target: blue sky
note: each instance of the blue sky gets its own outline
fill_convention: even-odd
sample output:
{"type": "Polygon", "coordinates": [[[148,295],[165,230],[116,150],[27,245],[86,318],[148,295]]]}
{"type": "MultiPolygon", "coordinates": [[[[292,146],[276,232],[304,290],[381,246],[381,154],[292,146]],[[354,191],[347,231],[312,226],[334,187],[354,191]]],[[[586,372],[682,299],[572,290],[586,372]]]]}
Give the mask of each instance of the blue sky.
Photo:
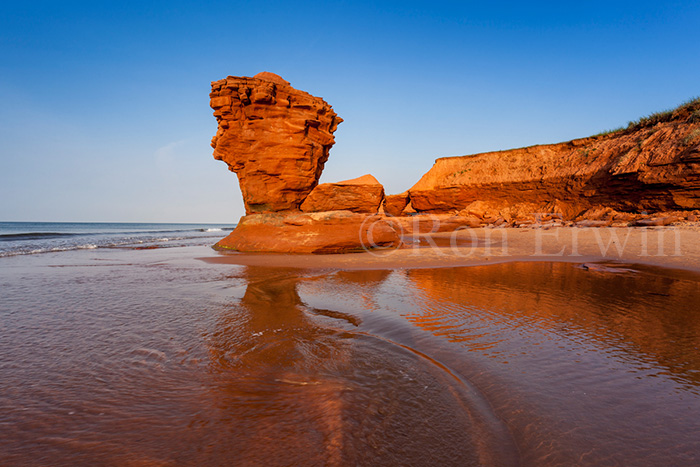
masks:
{"type": "Polygon", "coordinates": [[[339,1],[333,2],[221,2],[3,1],[0,11],[0,221],[85,221],[234,222],[244,213],[236,176],[212,158],[209,143],[217,127],[207,100],[211,81],[230,75],[251,76],[261,71],[276,72],[297,88],[326,99],[343,119],[321,181],[330,182],[373,173],[391,194],[409,189],[431,166],[435,158],[569,140],[626,124],[629,120],[677,105],[700,94],[700,5],[696,2],[484,2],[339,1]]]}

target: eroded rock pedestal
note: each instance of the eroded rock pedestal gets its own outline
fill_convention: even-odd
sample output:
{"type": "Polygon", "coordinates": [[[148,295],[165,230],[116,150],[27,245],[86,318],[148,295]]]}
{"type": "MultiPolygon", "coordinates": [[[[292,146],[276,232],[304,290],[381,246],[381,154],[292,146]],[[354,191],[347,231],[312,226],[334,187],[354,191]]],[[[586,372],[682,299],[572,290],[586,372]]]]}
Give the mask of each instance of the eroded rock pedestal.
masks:
{"type": "Polygon", "coordinates": [[[231,77],[213,82],[210,103],[218,123],[217,133],[212,140],[215,158],[224,161],[238,177],[247,215],[243,217],[231,235],[217,243],[218,247],[242,251],[314,253],[338,253],[376,246],[384,247],[400,243],[398,235],[384,220],[372,217],[383,200],[384,188],[371,176],[336,184],[317,185],[334,140],[333,134],[342,120],[323,99],[293,88],[287,81],[272,73],[264,72],[252,77],[231,77]]]}
{"type": "Polygon", "coordinates": [[[334,141],[333,134],[341,120],[324,100],[293,88],[279,76],[264,71],[252,78],[230,76],[225,79],[213,82],[210,103],[218,123],[217,133],[212,140],[215,158],[226,162],[230,170],[237,173],[247,214],[296,210],[311,191],[316,186],[334,141]]]}

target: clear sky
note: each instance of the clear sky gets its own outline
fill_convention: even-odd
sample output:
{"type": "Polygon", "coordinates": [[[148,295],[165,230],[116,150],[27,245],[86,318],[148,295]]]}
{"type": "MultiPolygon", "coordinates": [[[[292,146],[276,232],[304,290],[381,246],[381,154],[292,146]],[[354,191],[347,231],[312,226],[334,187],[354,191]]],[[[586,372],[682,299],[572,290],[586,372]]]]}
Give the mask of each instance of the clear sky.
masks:
{"type": "Polygon", "coordinates": [[[297,88],[324,98],[343,119],[321,181],[330,182],[373,173],[391,194],[407,190],[430,168],[435,158],[569,140],[627,124],[629,120],[674,106],[700,94],[700,3],[689,1],[495,2],[445,1],[207,1],[2,1],[0,9],[0,221],[85,221],[234,222],[244,213],[236,176],[212,158],[209,144],[217,126],[207,99],[211,81],[231,75],[251,76],[261,71],[276,72],[297,88]]]}

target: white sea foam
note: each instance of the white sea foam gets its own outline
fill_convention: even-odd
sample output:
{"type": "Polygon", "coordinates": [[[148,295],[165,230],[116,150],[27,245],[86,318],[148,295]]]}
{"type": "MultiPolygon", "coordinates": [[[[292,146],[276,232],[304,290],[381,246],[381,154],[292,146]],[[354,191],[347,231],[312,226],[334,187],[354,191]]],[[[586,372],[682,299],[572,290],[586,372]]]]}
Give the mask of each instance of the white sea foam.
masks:
{"type": "Polygon", "coordinates": [[[77,250],[87,250],[161,244],[171,246],[175,242],[182,241],[189,242],[200,239],[202,244],[210,243],[209,239],[218,237],[223,230],[233,230],[227,227],[217,227],[201,225],[153,224],[85,224],[55,223],[0,223],[0,257],[49,253],[77,250]]]}

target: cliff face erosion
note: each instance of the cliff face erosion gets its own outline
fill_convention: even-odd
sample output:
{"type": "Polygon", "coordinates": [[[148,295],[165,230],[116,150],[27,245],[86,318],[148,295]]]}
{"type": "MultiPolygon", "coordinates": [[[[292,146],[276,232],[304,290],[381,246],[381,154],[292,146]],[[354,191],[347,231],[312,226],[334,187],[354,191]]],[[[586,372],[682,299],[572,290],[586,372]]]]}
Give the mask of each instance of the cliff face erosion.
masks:
{"type": "Polygon", "coordinates": [[[418,212],[445,213],[464,210],[476,202],[486,203],[492,210],[559,212],[566,219],[573,219],[591,209],[608,208],[629,213],[700,209],[700,99],[672,111],[650,117],[613,133],[561,143],[458,157],[438,158],[434,165],[409,191],[411,207],[418,212]]]}
{"type": "Polygon", "coordinates": [[[594,222],[598,225],[663,225],[683,219],[700,220],[700,98],[673,110],[644,118],[625,129],[568,142],[466,156],[440,158],[414,186],[404,193],[385,196],[383,186],[371,175],[335,183],[317,185],[341,119],[324,100],[293,88],[288,82],[275,74],[264,72],[252,77],[230,77],[212,83],[211,104],[219,127],[212,143],[215,158],[224,161],[238,176],[247,214],[229,236],[217,243],[218,247],[242,251],[334,253],[360,250],[368,246],[401,246],[400,233],[436,229],[427,216],[440,220],[439,232],[486,225],[519,226],[541,220],[594,222]]]}

